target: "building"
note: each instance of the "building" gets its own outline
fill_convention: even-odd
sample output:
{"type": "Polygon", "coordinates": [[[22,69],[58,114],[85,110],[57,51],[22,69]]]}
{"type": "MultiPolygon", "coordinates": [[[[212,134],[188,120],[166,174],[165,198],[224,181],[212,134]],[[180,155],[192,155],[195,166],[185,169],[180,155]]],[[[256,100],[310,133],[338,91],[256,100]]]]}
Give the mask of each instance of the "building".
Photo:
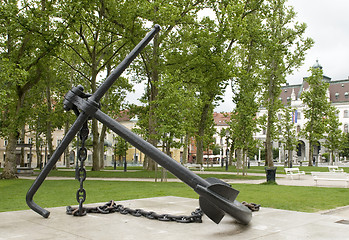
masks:
{"type": "MultiPolygon", "coordinates": [[[[16,153],[17,159],[16,163],[18,166],[23,162],[25,166],[30,166],[36,168],[40,167],[38,155],[37,153],[41,153],[42,163],[41,167],[47,163],[49,156],[46,142],[40,145],[39,149],[36,149],[35,138],[35,133],[29,131],[27,127],[25,137],[23,141],[19,138],[16,153]]],[[[118,135],[111,131],[107,131],[104,143],[104,166],[114,166],[114,160],[118,161],[118,157],[113,155],[118,135]]],[[[122,161],[126,160],[129,164],[134,164],[138,165],[143,163],[144,159],[144,154],[130,144],[125,157],[122,157],[122,161]]],[[[136,117],[132,118],[127,111],[120,113],[116,120],[121,124],[130,130],[134,129],[138,120],[136,117]]],[[[52,134],[53,142],[52,140],[53,148],[55,150],[64,137],[64,129],[55,129],[52,134]]],[[[74,166],[77,160],[77,150],[75,145],[76,141],[73,141],[69,146],[69,166],[74,166]]],[[[0,167],[4,166],[6,148],[8,140],[0,138],[0,167]]],[[[179,149],[171,148],[171,157],[180,163],[183,153],[183,148],[179,149]]],[[[92,156],[91,147],[88,146],[88,155],[85,163],[88,167],[92,165],[92,156]]],[[[57,162],[57,166],[66,166],[65,157],[63,154],[57,162]]],[[[99,122],[99,129],[102,130],[102,124],[99,122]]],[[[161,149],[161,143],[160,141],[158,148],[161,149]]],[[[90,131],[90,139],[92,136],[91,129],[90,131]]]]}
{"type": "MultiPolygon", "coordinates": [[[[331,104],[336,107],[339,111],[338,117],[341,124],[342,122],[341,129],[344,133],[348,133],[349,117],[349,79],[339,80],[333,80],[329,77],[323,75],[323,81],[329,82],[329,87],[326,95],[331,104]]],[[[304,127],[306,120],[304,117],[304,111],[306,107],[300,98],[303,91],[306,91],[309,87],[305,76],[301,84],[291,85],[287,84],[282,87],[282,91],[280,95],[280,99],[284,105],[289,105],[293,108],[296,109],[293,120],[294,121],[297,134],[304,127]]],[[[298,140],[297,150],[293,154],[293,161],[298,162],[307,161],[309,149],[309,142],[300,136],[298,140]]],[[[326,148],[323,145],[324,140],[320,140],[314,150],[314,156],[317,162],[323,161],[321,156],[326,152],[326,148]]],[[[282,143],[278,142],[274,142],[274,147],[279,149],[279,160],[283,160],[286,159],[286,152],[282,143]]],[[[254,136],[264,142],[265,138],[265,132],[261,131],[254,136]]],[[[266,113],[266,109],[261,108],[257,116],[261,116],[266,113]]],[[[322,67],[317,60],[313,67],[322,69],[322,67]]]]}
{"type": "MultiPolygon", "coordinates": [[[[224,131],[229,127],[228,123],[230,120],[230,113],[220,113],[214,112],[213,115],[215,133],[213,136],[214,141],[213,144],[219,146],[221,150],[219,155],[214,155],[212,149],[204,150],[203,163],[221,164],[228,158],[226,158],[229,153],[228,144],[226,134],[219,134],[224,131]]],[[[190,141],[188,153],[188,163],[196,163],[196,151],[197,151],[195,139],[193,136],[190,141]]]]}

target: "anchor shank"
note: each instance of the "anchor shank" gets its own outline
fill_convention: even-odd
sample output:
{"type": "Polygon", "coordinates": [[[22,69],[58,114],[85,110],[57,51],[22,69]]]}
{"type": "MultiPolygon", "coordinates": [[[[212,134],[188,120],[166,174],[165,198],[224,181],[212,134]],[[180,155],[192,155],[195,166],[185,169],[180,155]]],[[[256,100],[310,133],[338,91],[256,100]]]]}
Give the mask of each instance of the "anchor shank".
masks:
{"type": "Polygon", "coordinates": [[[192,188],[195,189],[198,184],[204,187],[209,186],[209,183],[205,180],[188,169],[183,166],[179,163],[158,149],[148,142],[144,140],[134,133],[110,117],[101,111],[97,110],[94,115],[95,118],[106,125],[109,128],[127,141],[142,152],[147,155],[156,162],[160,165],[168,170],[173,174],[192,188]]]}
{"type": "Polygon", "coordinates": [[[124,59],[112,72],[103,83],[90,98],[91,101],[99,102],[100,100],[103,96],[113,84],[122,73],[130,64],[142,50],[160,30],[160,27],[157,23],[153,28],[138,44],[124,59]]]}

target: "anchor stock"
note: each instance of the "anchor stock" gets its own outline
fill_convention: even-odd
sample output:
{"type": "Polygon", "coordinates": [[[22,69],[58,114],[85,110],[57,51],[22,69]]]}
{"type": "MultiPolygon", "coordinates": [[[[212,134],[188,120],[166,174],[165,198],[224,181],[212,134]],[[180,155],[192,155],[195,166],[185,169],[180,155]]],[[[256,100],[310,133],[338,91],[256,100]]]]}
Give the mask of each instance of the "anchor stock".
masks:
{"type": "Polygon", "coordinates": [[[76,134],[80,129],[85,121],[90,117],[95,118],[121,137],[169,171],[189,186],[201,196],[199,202],[203,212],[213,221],[218,224],[226,213],[230,215],[243,224],[249,224],[253,213],[245,206],[235,200],[239,192],[221,180],[212,178],[206,180],[195,174],[149,143],[138,136],[98,109],[98,102],[112,85],[115,81],[138,54],[149,42],[160,29],[157,24],[152,30],[119,65],[100,87],[86,100],[83,99],[82,87],[73,88],[65,97],[65,110],[75,108],[80,109],[80,113],[75,122],[64,138],[43,170],[39,175],[27,193],[27,202],[28,206],[38,213],[47,218],[50,213],[33,202],[33,197],[36,192],[52,168],[76,134]]]}

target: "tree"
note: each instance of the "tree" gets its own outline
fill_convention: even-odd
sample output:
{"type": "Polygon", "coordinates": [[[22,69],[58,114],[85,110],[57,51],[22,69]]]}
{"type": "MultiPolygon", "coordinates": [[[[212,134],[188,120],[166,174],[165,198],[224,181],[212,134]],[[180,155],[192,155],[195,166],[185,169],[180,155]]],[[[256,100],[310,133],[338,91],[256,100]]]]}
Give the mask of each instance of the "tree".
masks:
{"type": "Polygon", "coordinates": [[[8,144],[6,148],[6,153],[4,170],[2,174],[2,178],[14,178],[16,172],[15,155],[16,144],[20,130],[25,126],[27,115],[25,104],[28,92],[37,84],[41,81],[44,65],[45,58],[53,54],[65,36],[67,24],[58,20],[58,15],[57,6],[44,0],[39,2],[35,1],[24,2],[16,1],[1,1],[0,9],[1,49],[0,53],[1,57],[1,67],[4,77],[0,79],[2,94],[7,103],[1,107],[2,118],[1,121],[1,135],[8,139],[8,144]]]}
{"type": "MultiPolygon", "coordinates": [[[[130,42],[130,38],[135,30],[139,29],[140,23],[136,17],[134,12],[129,11],[131,2],[123,2],[110,0],[108,1],[90,1],[85,3],[75,2],[68,2],[64,9],[70,13],[75,13],[74,18],[67,16],[67,20],[75,22],[69,30],[69,39],[65,40],[65,45],[70,51],[68,55],[58,57],[71,67],[75,71],[80,74],[80,77],[89,84],[89,88],[85,88],[86,91],[96,92],[98,83],[97,80],[99,74],[106,69],[107,65],[113,65],[117,60],[122,58],[126,51],[125,46],[127,42],[130,42]]],[[[96,171],[100,170],[103,153],[102,149],[103,147],[106,127],[102,127],[101,133],[98,127],[98,123],[96,119],[92,119],[93,151],[92,157],[93,161],[92,170],[96,171]]]]}
{"type": "Polygon", "coordinates": [[[311,76],[306,79],[307,83],[309,84],[309,88],[302,92],[301,98],[306,107],[304,111],[304,115],[307,120],[303,130],[302,128],[302,133],[309,142],[309,152],[308,156],[309,166],[312,166],[313,158],[313,148],[317,145],[319,140],[324,138],[324,134],[326,131],[326,127],[328,114],[331,107],[327,94],[329,83],[323,79],[323,70],[319,67],[312,67],[309,71],[311,72],[311,76]]]}
{"type": "Polygon", "coordinates": [[[237,169],[243,169],[243,174],[245,174],[245,168],[249,149],[253,149],[256,143],[252,135],[258,130],[257,125],[258,121],[256,115],[258,111],[260,99],[257,99],[261,92],[260,81],[260,64],[259,62],[262,44],[261,39],[262,27],[261,29],[262,20],[259,10],[255,10],[253,13],[245,16],[241,23],[241,34],[239,37],[239,43],[236,49],[238,67],[236,67],[234,80],[232,83],[234,91],[233,101],[236,105],[235,111],[231,116],[229,124],[237,153],[237,169]]]}
{"type": "MultiPolygon", "coordinates": [[[[158,117],[155,112],[157,106],[156,101],[158,98],[160,84],[166,60],[163,56],[175,50],[178,46],[178,42],[174,45],[167,44],[171,39],[173,32],[180,31],[180,29],[186,26],[190,28],[194,22],[198,12],[203,6],[204,0],[185,0],[167,1],[152,0],[150,1],[135,1],[140,11],[140,17],[148,22],[162,26],[163,30],[154,37],[153,44],[141,52],[142,63],[137,65],[136,71],[142,75],[147,81],[147,94],[146,99],[148,106],[148,128],[147,139],[152,145],[157,146],[159,135],[157,131],[158,123],[158,117]]],[[[144,162],[146,169],[155,170],[155,165],[154,161],[149,161],[147,157],[144,162]]]]}
{"type": "MultiPolygon", "coordinates": [[[[294,126],[294,122],[292,120],[292,115],[296,113],[294,109],[293,109],[288,105],[283,108],[283,113],[281,116],[281,120],[280,124],[281,128],[281,142],[283,142],[286,150],[288,151],[288,167],[291,167],[291,164],[293,160],[293,150],[295,150],[297,144],[296,131],[294,126]]],[[[285,163],[286,165],[286,160],[285,163]]]]}
{"type": "Polygon", "coordinates": [[[267,0],[263,7],[264,19],[263,23],[264,35],[264,39],[263,44],[265,47],[263,51],[262,63],[263,67],[263,85],[265,85],[263,106],[267,109],[266,145],[266,165],[273,168],[272,149],[272,142],[278,135],[277,126],[276,122],[278,121],[277,114],[282,105],[280,100],[278,99],[281,91],[281,85],[286,82],[285,75],[291,73],[295,68],[299,67],[304,59],[305,52],[311,47],[313,43],[312,39],[303,37],[306,27],[305,23],[294,22],[296,15],[292,7],[286,7],[286,0],[267,0]]]}
{"type": "Polygon", "coordinates": [[[340,155],[340,156],[344,157],[349,158],[349,134],[347,133],[342,133],[341,138],[340,155]]]}
{"type": "Polygon", "coordinates": [[[334,164],[333,163],[334,157],[334,153],[335,151],[340,149],[342,142],[342,132],[339,128],[341,124],[337,115],[340,111],[333,106],[329,106],[329,109],[328,109],[326,118],[324,119],[326,126],[326,130],[327,136],[325,137],[325,141],[324,145],[330,152],[330,165],[334,164]]]}
{"type": "MultiPolygon", "coordinates": [[[[118,156],[119,161],[119,165],[122,165],[122,157],[126,156],[129,145],[124,139],[119,136],[117,136],[116,139],[116,143],[114,147],[114,155],[117,156],[118,156]]],[[[126,159],[125,160],[126,162],[126,159]]]]}

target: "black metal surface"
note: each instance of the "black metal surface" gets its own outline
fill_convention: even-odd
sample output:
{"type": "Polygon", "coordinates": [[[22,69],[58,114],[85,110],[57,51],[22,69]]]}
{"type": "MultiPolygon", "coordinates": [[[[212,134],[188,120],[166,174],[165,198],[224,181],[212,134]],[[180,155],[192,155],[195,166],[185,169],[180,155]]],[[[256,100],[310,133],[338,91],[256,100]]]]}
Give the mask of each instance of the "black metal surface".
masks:
{"type": "MultiPolygon", "coordinates": [[[[147,211],[140,209],[133,209],[126,207],[111,200],[103,206],[93,207],[86,207],[83,211],[87,213],[95,213],[108,214],[117,212],[123,214],[129,214],[136,217],[141,217],[141,216],[145,217],[149,219],[163,221],[172,221],[182,223],[201,223],[203,214],[201,210],[197,209],[190,214],[192,215],[184,215],[162,214],[158,214],[152,211],[147,211]]],[[[79,216],[79,208],[76,208],[69,206],[66,209],[66,213],[69,215],[79,216]]]]}
{"type": "MultiPolygon", "coordinates": [[[[34,182],[27,194],[27,202],[28,206],[44,217],[49,217],[49,212],[33,202],[33,197],[36,192],[48,174],[71,141],[84,124],[89,118],[93,117],[103,123],[113,131],[130,143],[135,147],[165,168],[196,191],[200,196],[200,203],[203,208],[203,212],[209,216],[214,222],[219,223],[225,213],[229,214],[243,224],[247,224],[251,221],[252,214],[251,210],[235,200],[239,192],[220,180],[212,178],[205,180],[180,164],[167,155],[120,124],[98,109],[100,99],[137,55],[149,42],[160,29],[157,24],[153,29],[118,66],[93,95],[84,94],[82,86],[75,87],[67,93],[64,103],[65,110],[73,110],[78,115],[77,119],[62,141],[45,167],[34,182]]],[[[83,195],[76,198],[82,199],[85,195],[81,193],[83,195]]],[[[80,203],[81,207],[82,210],[82,203],[80,203]]]]}
{"type": "Polygon", "coordinates": [[[83,209],[83,204],[86,200],[86,191],[83,186],[83,184],[86,178],[86,171],[84,163],[87,158],[87,148],[85,147],[85,143],[88,137],[89,131],[88,126],[88,122],[86,121],[81,129],[79,133],[79,135],[81,142],[81,146],[78,151],[78,160],[79,164],[78,168],[75,169],[76,171],[75,175],[80,184],[80,186],[76,194],[76,198],[79,205],[78,211],[76,215],[77,216],[82,216],[86,215],[86,212],[84,208],[83,209]]]}
{"type": "Polygon", "coordinates": [[[98,102],[103,95],[117,79],[139,53],[153,38],[160,30],[160,25],[155,25],[154,27],[131,52],[118,66],[98,89],[95,94],[86,101],[81,99],[90,96],[83,93],[83,88],[78,86],[74,88],[69,92],[67,94],[64,103],[64,110],[73,110],[78,116],[76,120],[58,146],[55,151],[26,194],[26,201],[28,206],[36,212],[46,218],[49,216],[50,212],[37,205],[33,200],[35,194],[49,173],[65,150],[86,121],[91,117],[94,112],[98,110],[98,102]],[[81,113],[79,113],[76,107],[77,103],[80,103],[81,107],[81,113]]]}

